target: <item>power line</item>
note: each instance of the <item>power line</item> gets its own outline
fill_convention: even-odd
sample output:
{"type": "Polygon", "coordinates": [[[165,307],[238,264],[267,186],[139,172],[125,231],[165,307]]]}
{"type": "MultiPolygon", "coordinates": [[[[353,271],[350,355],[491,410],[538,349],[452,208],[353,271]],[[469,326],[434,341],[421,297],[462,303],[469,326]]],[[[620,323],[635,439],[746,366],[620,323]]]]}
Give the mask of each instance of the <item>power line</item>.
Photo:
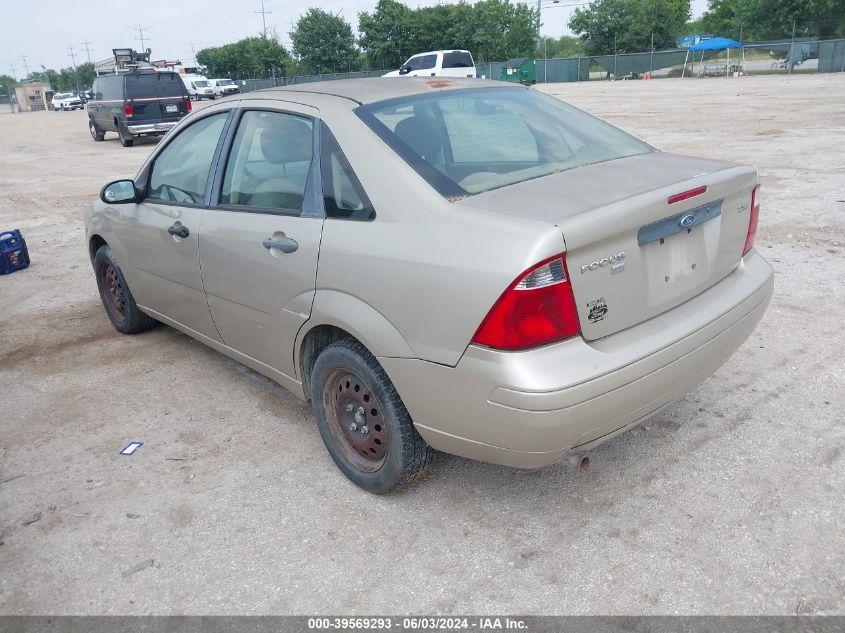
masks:
{"type": "Polygon", "coordinates": [[[265,40],[267,37],[266,14],[272,14],[272,11],[266,10],[265,11],[264,0],[261,0],[261,10],[255,10],[254,13],[261,14],[262,18],[263,30],[263,36],[265,40]]]}
{"type": "Polygon", "coordinates": [[[87,56],[87,60],[89,64],[91,63],[90,48],[91,42],[87,41],[81,43],[84,47],[87,56]]]}
{"type": "Polygon", "coordinates": [[[141,50],[146,51],[145,41],[149,39],[144,37],[144,27],[138,26],[133,29],[139,32],[139,37],[135,38],[135,40],[140,40],[141,44],[141,50]]]}

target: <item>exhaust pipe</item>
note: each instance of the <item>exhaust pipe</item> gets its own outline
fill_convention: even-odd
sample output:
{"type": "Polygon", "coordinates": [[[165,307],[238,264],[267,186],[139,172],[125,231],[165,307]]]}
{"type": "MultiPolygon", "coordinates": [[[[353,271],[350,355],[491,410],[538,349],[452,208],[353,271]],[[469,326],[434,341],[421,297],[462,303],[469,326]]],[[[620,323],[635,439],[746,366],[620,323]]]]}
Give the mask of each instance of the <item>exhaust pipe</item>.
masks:
{"type": "Polygon", "coordinates": [[[588,456],[585,454],[572,454],[567,460],[572,467],[577,468],[578,472],[582,473],[586,473],[589,468],[590,461],[588,456]]]}

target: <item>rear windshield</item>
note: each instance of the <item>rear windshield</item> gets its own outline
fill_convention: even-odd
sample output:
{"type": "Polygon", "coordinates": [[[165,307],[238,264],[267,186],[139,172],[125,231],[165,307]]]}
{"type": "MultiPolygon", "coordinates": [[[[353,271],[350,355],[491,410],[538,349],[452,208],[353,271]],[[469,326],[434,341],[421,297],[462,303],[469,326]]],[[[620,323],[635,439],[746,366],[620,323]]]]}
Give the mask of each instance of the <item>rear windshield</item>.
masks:
{"type": "Polygon", "coordinates": [[[443,68],[470,68],[474,66],[472,58],[470,54],[466,52],[450,52],[444,54],[443,61],[443,68]]]}
{"type": "Polygon", "coordinates": [[[463,196],[478,193],[590,164],[651,152],[654,148],[617,128],[554,98],[532,89],[514,87],[452,90],[385,101],[359,107],[356,112],[392,149],[444,196],[463,196]]]}
{"type": "Polygon", "coordinates": [[[232,85],[235,83],[230,79],[219,79],[221,80],[216,80],[217,85],[225,86],[226,85],[232,85]]]}
{"type": "Polygon", "coordinates": [[[162,73],[130,74],[126,75],[126,91],[128,99],[179,97],[186,95],[184,86],[177,74],[168,72],[162,73]]]}

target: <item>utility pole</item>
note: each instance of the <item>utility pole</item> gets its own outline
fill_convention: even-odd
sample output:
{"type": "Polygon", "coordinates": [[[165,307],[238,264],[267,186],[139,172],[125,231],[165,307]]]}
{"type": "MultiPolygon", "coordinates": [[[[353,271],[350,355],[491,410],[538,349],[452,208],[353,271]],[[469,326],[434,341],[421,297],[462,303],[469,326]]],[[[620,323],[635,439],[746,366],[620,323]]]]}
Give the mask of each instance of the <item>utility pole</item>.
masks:
{"type": "Polygon", "coordinates": [[[133,30],[139,31],[139,37],[135,38],[136,40],[140,40],[141,44],[141,51],[144,52],[146,51],[145,41],[150,38],[145,38],[144,33],[144,27],[140,26],[140,25],[133,30]]]}
{"type": "Polygon", "coordinates": [[[77,96],[79,93],[79,81],[76,62],[75,59],[75,50],[72,45],[68,47],[69,55],[72,59],[75,80],[76,86],[76,90],[77,96]]]}
{"type": "Polygon", "coordinates": [[[653,73],[654,67],[653,69],[654,54],[655,50],[654,43],[654,34],[652,31],[651,36],[651,46],[650,69],[650,73],[649,77],[651,77],[651,73],[653,73]]]}
{"type": "Polygon", "coordinates": [[[25,78],[29,76],[29,70],[27,62],[27,58],[25,55],[21,55],[21,59],[22,59],[25,71],[25,78]]]}
{"type": "Polygon", "coordinates": [[[16,81],[16,66],[12,61],[10,64],[10,67],[13,79],[16,81]]]}
{"type": "Polygon", "coordinates": [[[190,47],[192,54],[192,64],[195,68],[197,64],[196,61],[195,44],[194,42],[190,42],[190,47]]]}
{"type": "Polygon", "coordinates": [[[791,40],[789,52],[788,67],[788,74],[792,74],[793,65],[794,43],[796,25],[796,21],[794,19],[793,23],[791,40]]]}
{"type": "Polygon", "coordinates": [[[85,51],[87,56],[87,61],[90,65],[91,62],[90,49],[91,42],[87,41],[81,43],[84,48],[85,51]]]}
{"type": "Polygon", "coordinates": [[[266,16],[268,14],[272,14],[272,11],[266,10],[265,11],[264,0],[261,0],[261,9],[253,11],[256,14],[261,14],[262,18],[263,30],[263,35],[264,39],[267,39],[267,35],[266,16]]]}

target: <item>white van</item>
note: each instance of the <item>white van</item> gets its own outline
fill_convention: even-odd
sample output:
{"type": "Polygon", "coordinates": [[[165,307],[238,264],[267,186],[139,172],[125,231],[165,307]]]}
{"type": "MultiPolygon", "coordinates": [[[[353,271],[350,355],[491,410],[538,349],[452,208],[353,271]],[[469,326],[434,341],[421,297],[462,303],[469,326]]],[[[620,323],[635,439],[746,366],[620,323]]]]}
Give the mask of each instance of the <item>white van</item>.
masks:
{"type": "Polygon", "coordinates": [[[387,73],[383,77],[418,76],[470,77],[476,79],[476,71],[474,61],[470,52],[466,50],[442,50],[422,53],[410,57],[398,70],[387,73]]]}
{"type": "Polygon", "coordinates": [[[226,78],[208,79],[216,97],[222,97],[234,94],[240,93],[240,88],[233,80],[226,78]]]}
{"type": "Polygon", "coordinates": [[[203,76],[194,74],[182,74],[181,77],[189,94],[191,99],[198,100],[205,98],[213,100],[215,97],[214,89],[207,78],[203,76]]]}

